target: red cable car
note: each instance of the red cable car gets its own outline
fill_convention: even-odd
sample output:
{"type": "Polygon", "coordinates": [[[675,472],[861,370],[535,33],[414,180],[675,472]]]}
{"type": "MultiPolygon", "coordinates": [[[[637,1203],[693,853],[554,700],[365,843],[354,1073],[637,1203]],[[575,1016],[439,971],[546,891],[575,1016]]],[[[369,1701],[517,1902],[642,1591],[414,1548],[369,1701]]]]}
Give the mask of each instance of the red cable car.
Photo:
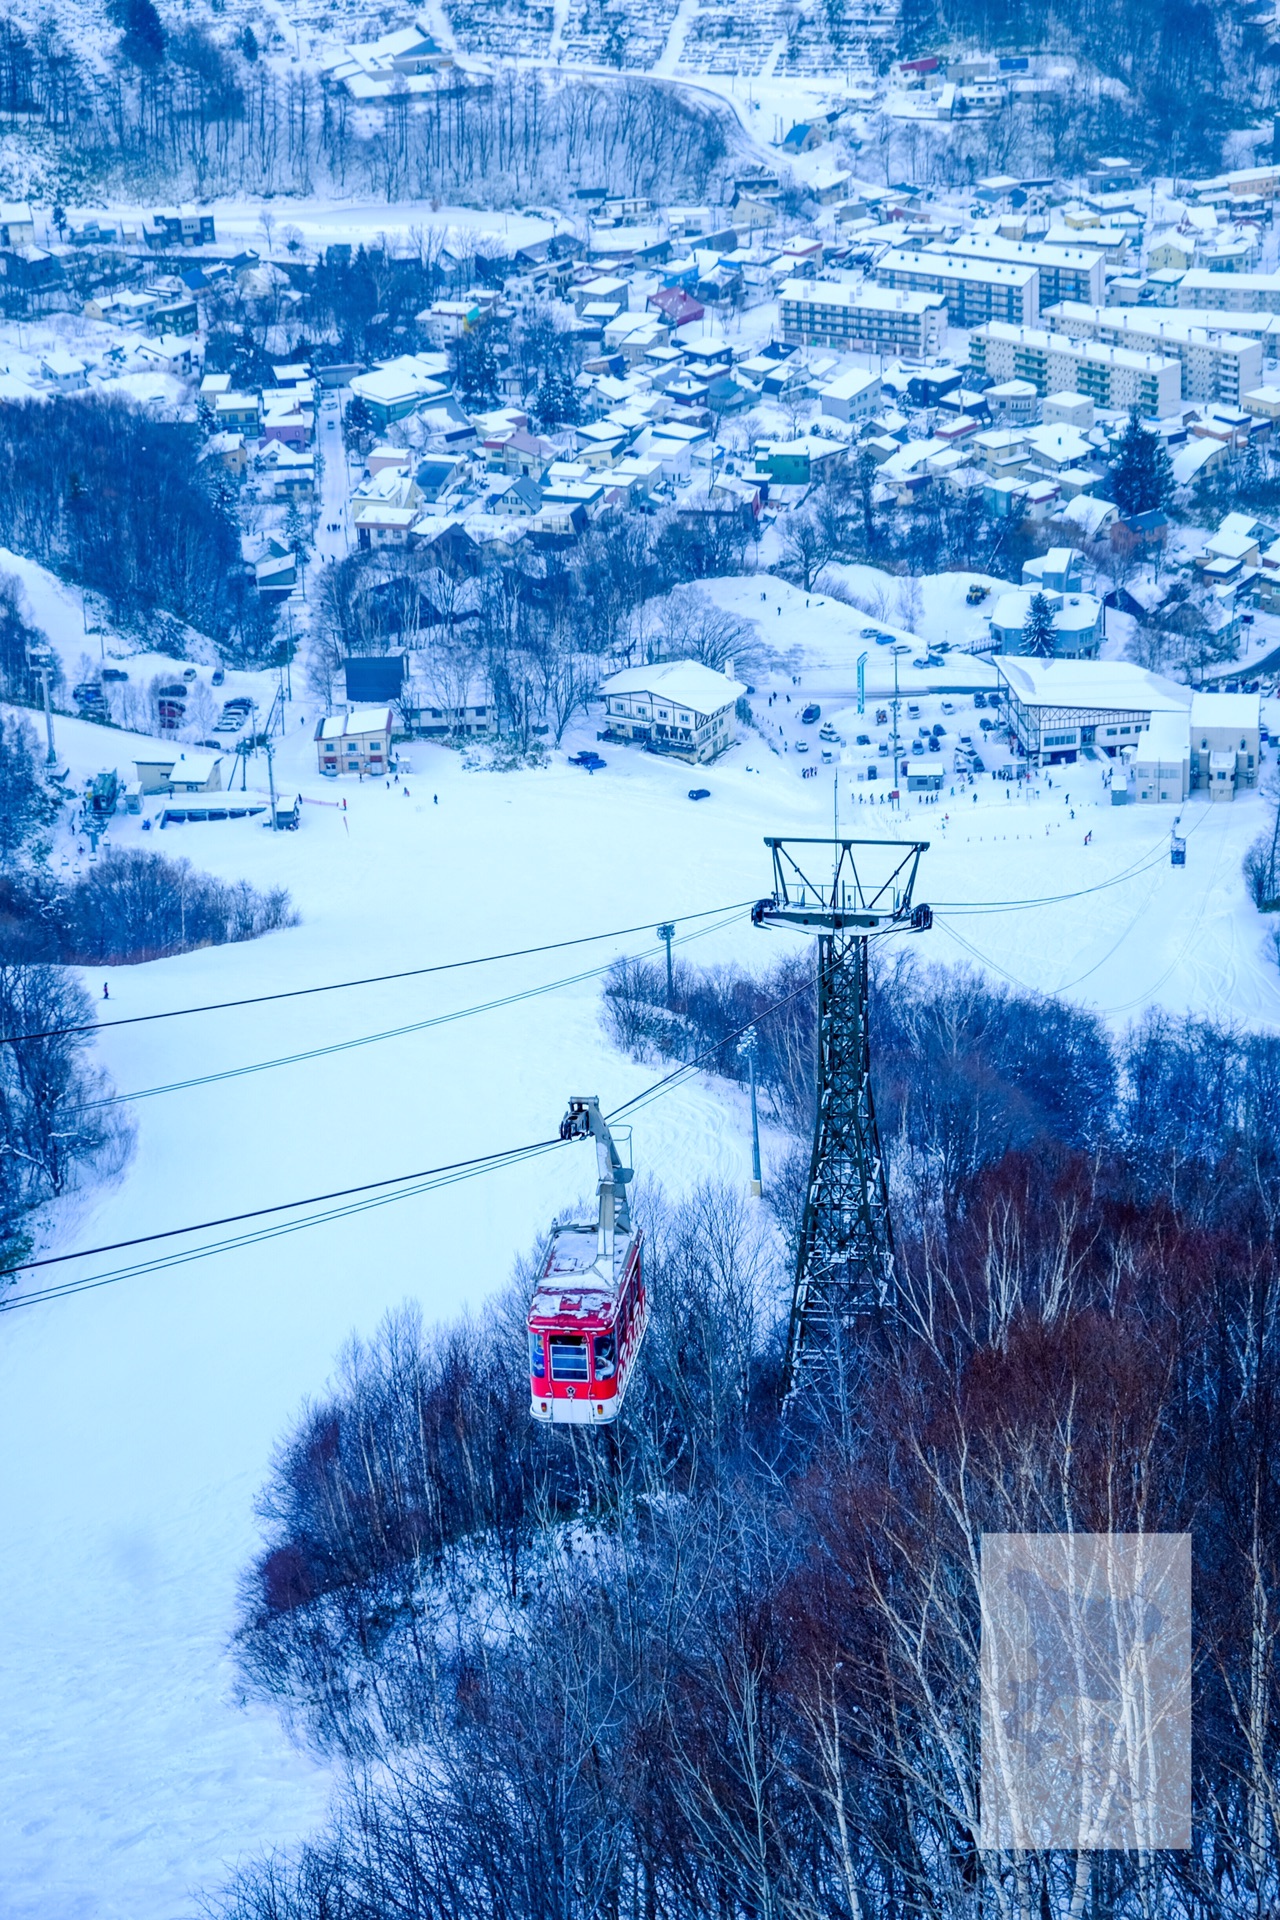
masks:
{"type": "Polygon", "coordinates": [[[617,1419],[647,1325],[647,1301],[643,1280],[641,1231],[632,1227],[625,1189],[633,1170],[624,1164],[595,1097],[572,1099],[560,1130],[562,1139],[595,1138],[599,1170],[598,1220],[557,1227],[529,1309],[528,1332],[532,1417],[547,1423],[606,1424],[617,1419]]]}

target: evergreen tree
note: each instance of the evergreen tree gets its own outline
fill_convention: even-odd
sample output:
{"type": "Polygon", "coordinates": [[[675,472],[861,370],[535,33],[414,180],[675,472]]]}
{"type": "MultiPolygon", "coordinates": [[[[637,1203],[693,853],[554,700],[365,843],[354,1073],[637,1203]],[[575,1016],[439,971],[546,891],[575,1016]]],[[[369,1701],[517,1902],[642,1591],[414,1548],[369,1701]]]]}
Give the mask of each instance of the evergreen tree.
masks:
{"type": "Polygon", "coordinates": [[[553,367],[544,375],[533,398],[531,410],[538,425],[544,429],[577,424],[581,416],[581,398],[572,373],[562,368],[553,367]]]}
{"type": "Polygon", "coordinates": [[[140,67],[153,67],[164,59],[166,40],[164,29],[152,0],[110,0],[107,9],[108,17],[121,31],[120,50],[128,60],[140,67]]]}
{"type": "Polygon", "coordinates": [[[1025,654],[1042,659],[1052,659],[1056,652],[1056,629],[1053,609],[1050,602],[1043,592],[1036,592],[1031,599],[1024,624],[1022,649],[1025,654]]]}
{"type": "Polygon", "coordinates": [[[368,403],[356,393],[348,403],[344,415],[344,427],[346,435],[360,452],[364,452],[372,442],[374,424],[368,403]]]}
{"type": "Polygon", "coordinates": [[[285,542],[291,550],[304,561],[309,557],[310,545],[307,528],[296,497],[291,497],[287,506],[283,531],[285,542]]]}
{"type": "Polygon", "coordinates": [[[482,324],[463,333],[451,345],[450,356],[455,385],[460,397],[466,404],[479,408],[494,407],[498,401],[499,366],[489,326],[482,324]]]}
{"type": "Polygon", "coordinates": [[[1111,476],[1113,496],[1122,513],[1127,515],[1156,510],[1165,506],[1172,495],[1175,483],[1168,454],[1158,436],[1143,427],[1136,408],[1131,411],[1126,429],[1111,465],[1111,476]]]}

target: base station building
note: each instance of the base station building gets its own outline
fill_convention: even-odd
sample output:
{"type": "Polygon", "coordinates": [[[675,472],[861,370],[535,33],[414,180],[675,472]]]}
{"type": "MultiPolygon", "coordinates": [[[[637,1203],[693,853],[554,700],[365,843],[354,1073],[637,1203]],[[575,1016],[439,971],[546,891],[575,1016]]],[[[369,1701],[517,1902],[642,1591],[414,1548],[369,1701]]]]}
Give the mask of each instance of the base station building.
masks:
{"type": "Polygon", "coordinates": [[[1260,696],[1197,691],[1126,662],[997,657],[994,662],[999,679],[999,705],[1012,742],[1033,767],[1073,763],[1082,755],[1117,762],[1112,779],[1112,800],[1141,802],[1180,801],[1200,791],[1217,801],[1257,786],[1261,753],[1260,696]]]}

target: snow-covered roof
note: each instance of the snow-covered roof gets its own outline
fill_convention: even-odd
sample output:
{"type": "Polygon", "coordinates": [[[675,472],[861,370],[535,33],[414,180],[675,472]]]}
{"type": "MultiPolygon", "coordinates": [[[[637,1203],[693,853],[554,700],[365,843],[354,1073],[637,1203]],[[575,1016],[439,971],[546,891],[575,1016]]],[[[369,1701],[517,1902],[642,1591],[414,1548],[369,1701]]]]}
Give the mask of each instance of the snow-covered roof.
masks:
{"type": "Polygon", "coordinates": [[[1043,660],[997,657],[994,664],[1019,701],[1026,706],[1075,707],[1147,711],[1188,711],[1192,697],[1189,689],[1126,661],[1043,660]]]}
{"type": "MultiPolygon", "coordinates": [[[[172,761],[170,778],[172,782],[180,784],[197,784],[203,787],[210,779],[214,771],[221,763],[221,755],[210,752],[191,752],[183,749],[172,761]]],[[[159,759],[154,764],[164,764],[159,759]]]]}
{"type": "Polygon", "coordinates": [[[393,725],[393,715],[391,709],[383,707],[374,709],[362,709],[353,711],[346,716],[345,731],[347,735],[389,732],[393,725]]]}
{"type": "Polygon", "coordinates": [[[1190,712],[1192,728],[1227,728],[1243,732],[1256,731],[1260,725],[1260,695],[1197,692],[1192,696],[1190,712]]]}
{"type": "Polygon", "coordinates": [[[994,628],[1005,630],[1025,626],[1032,600],[1037,597],[1045,598],[1051,607],[1055,629],[1063,634],[1091,629],[1097,624],[1100,612],[1099,601],[1092,594],[1074,593],[1064,596],[1055,589],[1044,589],[1037,585],[1012,588],[998,597],[991,617],[994,628]]]}
{"type": "Polygon", "coordinates": [[[641,695],[661,698],[703,714],[714,713],[732,704],[746,693],[745,685],[698,662],[686,660],[665,662],[623,670],[604,681],[600,690],[607,697],[615,695],[641,695]]]}
{"type": "Polygon", "coordinates": [[[1153,710],[1149,721],[1139,734],[1133,756],[1135,763],[1176,761],[1188,759],[1190,750],[1187,712],[1161,711],[1153,710]]]}

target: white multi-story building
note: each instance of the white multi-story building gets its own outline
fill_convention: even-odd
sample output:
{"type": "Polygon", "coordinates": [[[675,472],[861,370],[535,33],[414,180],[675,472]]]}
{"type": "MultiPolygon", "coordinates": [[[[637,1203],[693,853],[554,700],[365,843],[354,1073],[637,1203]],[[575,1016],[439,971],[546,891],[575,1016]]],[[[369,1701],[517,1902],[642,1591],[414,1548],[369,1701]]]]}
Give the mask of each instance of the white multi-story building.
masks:
{"type": "Polygon", "coordinates": [[[952,255],[1035,268],[1039,276],[1039,302],[1041,312],[1050,304],[1066,300],[1081,301],[1100,306],[1105,296],[1105,253],[1088,247],[1007,240],[996,235],[973,234],[960,237],[947,251],[952,255]]]}
{"type": "Polygon", "coordinates": [[[794,344],[831,347],[874,353],[922,357],[940,351],[948,319],[947,303],[941,294],[892,290],[882,286],[797,279],[785,282],[780,290],[780,323],[784,340],[794,344]]]}
{"type": "Polygon", "coordinates": [[[1174,309],[1110,308],[1064,302],[1046,312],[1045,319],[1071,338],[1090,339],[1179,360],[1183,400],[1224,402],[1232,405],[1261,382],[1263,357],[1260,341],[1224,329],[1193,322],[1190,312],[1174,309]]]}
{"type": "Polygon", "coordinates": [[[1227,311],[1280,313],[1280,272],[1262,273],[1226,273],[1205,269],[1193,268],[1184,274],[1178,286],[1178,306],[1227,311]]]}
{"type": "Polygon", "coordinates": [[[946,302],[950,323],[959,327],[973,327],[994,319],[1021,325],[1034,325],[1039,316],[1039,272],[1033,265],[964,257],[944,251],[892,249],[882,257],[875,269],[876,280],[889,289],[940,293],[946,302]]]}
{"type": "Polygon", "coordinates": [[[975,372],[998,382],[1017,378],[1032,382],[1042,396],[1067,390],[1081,394],[1105,409],[1126,410],[1134,406],[1147,418],[1162,418],[1175,411],[1181,400],[1181,370],[1178,360],[1042,330],[992,322],[974,332],[970,344],[970,361],[975,372]]]}

